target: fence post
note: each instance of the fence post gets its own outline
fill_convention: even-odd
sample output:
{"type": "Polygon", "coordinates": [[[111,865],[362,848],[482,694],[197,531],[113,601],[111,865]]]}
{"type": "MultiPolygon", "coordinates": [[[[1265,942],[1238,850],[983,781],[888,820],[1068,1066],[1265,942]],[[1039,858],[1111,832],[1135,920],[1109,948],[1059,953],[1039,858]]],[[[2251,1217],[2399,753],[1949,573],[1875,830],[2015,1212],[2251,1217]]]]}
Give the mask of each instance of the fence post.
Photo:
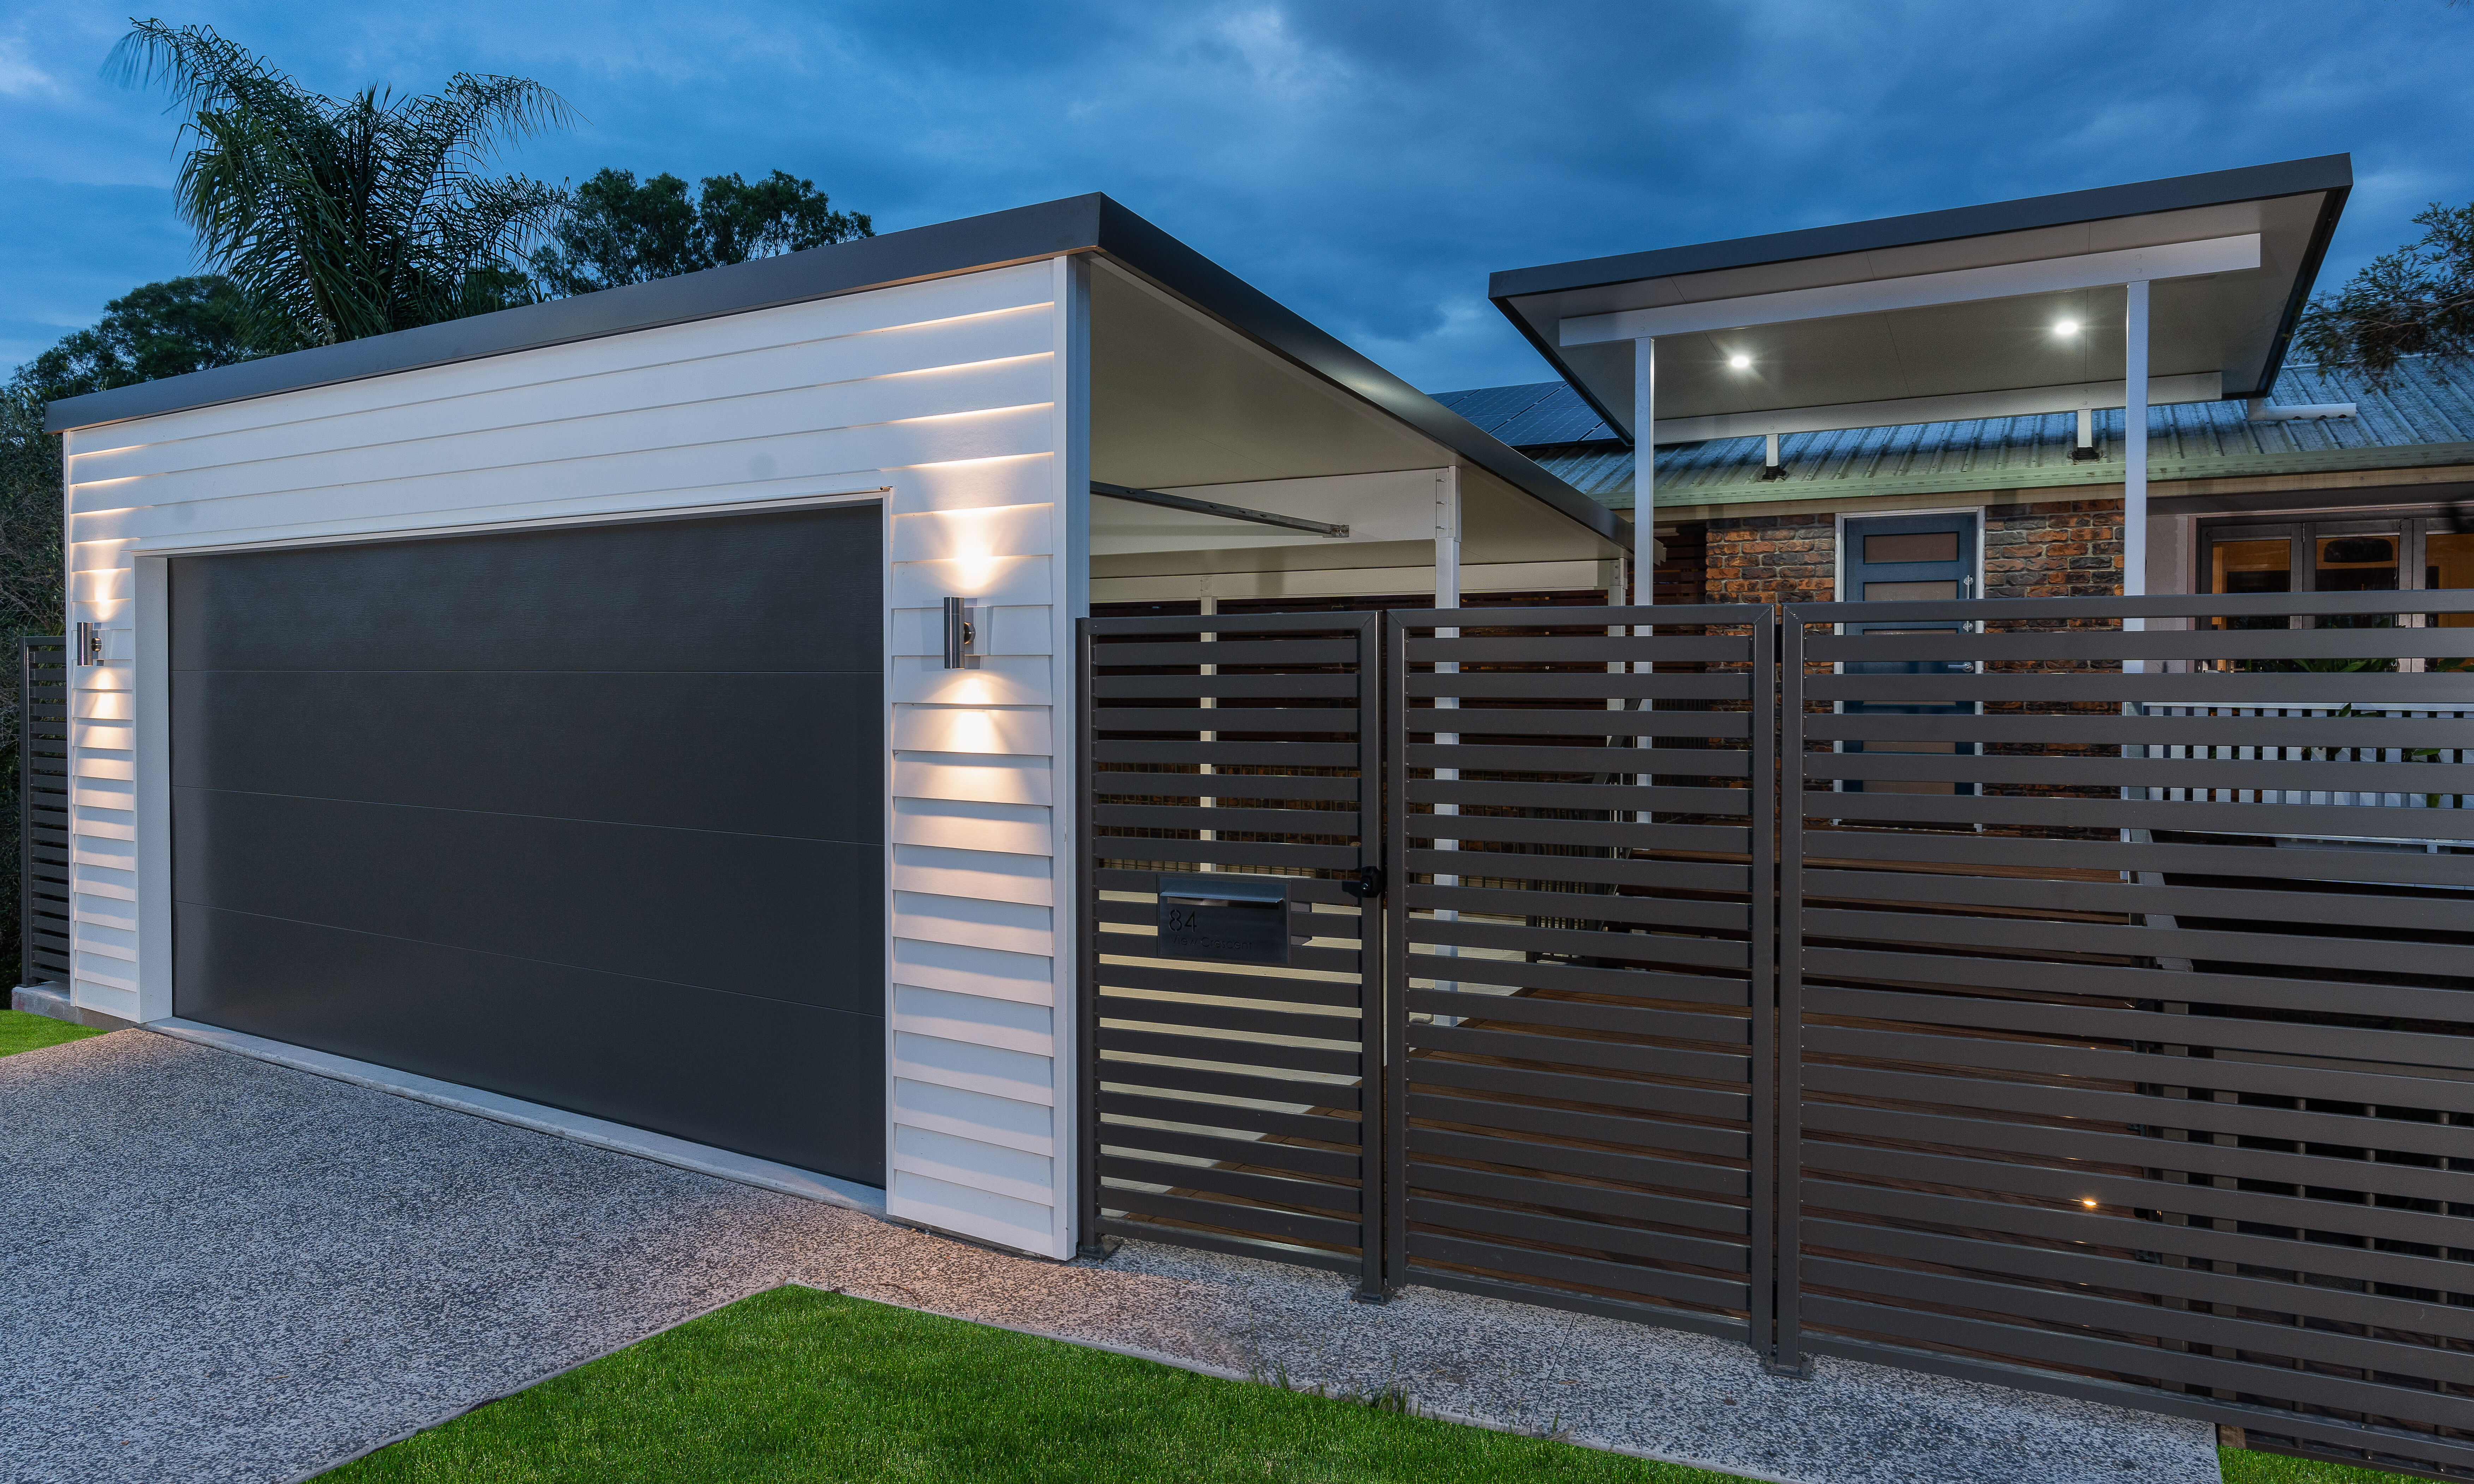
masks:
{"type": "Polygon", "coordinates": [[[1077,1256],[1104,1261],[1112,1252],[1100,1233],[1099,1114],[1100,1068],[1096,936],[1098,901],[1093,821],[1095,766],[1090,750],[1095,730],[1094,640],[1089,617],[1076,623],[1075,718],[1079,739],[1076,748],[1075,809],[1077,908],[1073,986],[1078,1086],[1076,1172],[1078,1209],[1077,1256]]]}
{"type": "Polygon", "coordinates": [[[1771,1143],[1777,1197],[1771,1231],[1775,1281],[1774,1330],[1762,1364],[1771,1374],[1808,1376],[1812,1365],[1800,1341],[1801,1066],[1803,791],[1806,626],[1798,605],[1783,606],[1776,646],[1779,672],[1775,776],[1779,814],[1775,941],[1777,947],[1776,1084],[1775,1133],[1771,1143]]]}
{"type": "Polygon", "coordinates": [[[1752,1060],[1752,1147],[1749,1337],[1766,1364],[1777,1360],[1777,1216],[1781,1199],[1777,1132],[1779,1100],[1776,942],[1779,851],[1777,832],[1779,701],[1777,687],[1779,629],[1775,610],[1765,607],[1750,626],[1750,807],[1748,990],[1752,1060]]]}
{"type": "Polygon", "coordinates": [[[1395,993],[1390,966],[1398,960],[1389,951],[1400,891],[1392,868],[1394,832],[1387,827],[1397,805],[1397,789],[1386,791],[1387,766],[1396,746],[1388,724],[1391,667],[1384,662],[1395,632],[1388,611],[1363,614],[1358,627],[1357,676],[1359,760],[1358,828],[1360,865],[1373,871],[1372,889],[1360,897],[1361,1196],[1361,1279],[1353,1298],[1367,1303],[1385,1303],[1406,1268],[1394,1250],[1403,1240],[1401,1163],[1395,1157],[1404,1126],[1397,1039],[1404,996],[1395,993]]]}
{"type": "Polygon", "coordinates": [[[32,714],[35,696],[34,659],[36,638],[21,635],[19,646],[19,688],[16,798],[18,821],[20,963],[15,982],[25,986],[38,982],[35,969],[34,819],[32,804],[32,744],[33,738],[32,714]]]}

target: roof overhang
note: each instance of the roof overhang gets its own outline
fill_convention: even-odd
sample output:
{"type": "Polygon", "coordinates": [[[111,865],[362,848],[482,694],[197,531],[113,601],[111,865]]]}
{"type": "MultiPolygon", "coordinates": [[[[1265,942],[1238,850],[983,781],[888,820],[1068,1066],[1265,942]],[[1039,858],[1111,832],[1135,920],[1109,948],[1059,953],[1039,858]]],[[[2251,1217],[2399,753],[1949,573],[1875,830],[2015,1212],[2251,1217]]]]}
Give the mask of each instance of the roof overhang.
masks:
{"type": "Polygon", "coordinates": [[[866,291],[1076,253],[1096,253],[1346,392],[1601,537],[1629,544],[1628,522],[1103,193],[1095,193],[291,353],[65,399],[49,405],[46,429],[63,431],[866,291]]]}
{"type": "Polygon", "coordinates": [[[1495,304],[1612,424],[1633,435],[1635,341],[1656,338],[1657,443],[2122,406],[2124,283],[2150,282],[2150,399],[2159,402],[2267,395],[2351,186],[2350,156],[2329,156],[1863,223],[1498,273],[1490,285],[1495,304]]]}

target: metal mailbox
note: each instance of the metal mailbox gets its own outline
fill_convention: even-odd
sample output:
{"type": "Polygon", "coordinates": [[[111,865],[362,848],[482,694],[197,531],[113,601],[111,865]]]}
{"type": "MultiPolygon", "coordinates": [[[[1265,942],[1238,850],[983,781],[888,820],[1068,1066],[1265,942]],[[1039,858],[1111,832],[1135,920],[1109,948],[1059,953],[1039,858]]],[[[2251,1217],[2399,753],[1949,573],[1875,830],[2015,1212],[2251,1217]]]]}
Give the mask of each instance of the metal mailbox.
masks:
{"type": "Polygon", "coordinates": [[[1275,876],[1236,874],[1177,874],[1162,873],[1156,875],[1158,955],[1168,957],[1286,966],[1290,960],[1288,880],[1275,876]]]}

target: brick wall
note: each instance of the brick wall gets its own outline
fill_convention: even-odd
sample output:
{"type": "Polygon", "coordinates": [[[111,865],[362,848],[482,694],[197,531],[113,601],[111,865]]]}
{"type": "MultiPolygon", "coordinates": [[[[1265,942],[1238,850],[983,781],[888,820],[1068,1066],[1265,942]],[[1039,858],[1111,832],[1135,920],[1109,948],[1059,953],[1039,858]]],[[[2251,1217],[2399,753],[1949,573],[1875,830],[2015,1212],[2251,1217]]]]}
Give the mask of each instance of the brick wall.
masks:
{"type": "Polygon", "coordinates": [[[1985,513],[1985,597],[2112,596],[2122,590],[2122,501],[2115,499],[2031,505],[1990,506],[1985,513]]]}
{"type": "Polygon", "coordinates": [[[1826,514],[1715,518],[1706,524],[1707,602],[1719,603],[1831,601],[1834,596],[1836,553],[1833,518],[1826,514]]]}
{"type": "MultiPolygon", "coordinates": [[[[2116,499],[1987,507],[1984,520],[1985,597],[2107,596],[2120,591],[2122,556],[2121,500],[2116,499]]],[[[1707,603],[1833,601],[1835,597],[1835,530],[1831,515],[1815,514],[1712,519],[1704,529],[1707,603]]],[[[1667,573],[1661,568],[1660,598],[1667,602],[1667,573]]]]}

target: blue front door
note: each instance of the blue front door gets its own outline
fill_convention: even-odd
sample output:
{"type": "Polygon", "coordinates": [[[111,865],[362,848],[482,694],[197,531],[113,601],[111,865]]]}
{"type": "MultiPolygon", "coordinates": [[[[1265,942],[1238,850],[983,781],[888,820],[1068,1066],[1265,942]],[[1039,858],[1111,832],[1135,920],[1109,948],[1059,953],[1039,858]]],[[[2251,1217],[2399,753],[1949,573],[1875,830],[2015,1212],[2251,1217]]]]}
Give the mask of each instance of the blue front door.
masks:
{"type": "MultiPolygon", "coordinates": [[[[1840,600],[1859,602],[1953,601],[1977,597],[1979,516],[1972,514],[1852,517],[1843,522],[1844,557],[1840,600]]],[[[1915,780],[1846,780],[1841,787],[1849,791],[1946,795],[1973,793],[1973,783],[1915,780]]],[[[1975,751],[1973,744],[1917,739],[1844,743],[1845,751],[1952,755],[1975,751]]],[[[1854,701],[1843,707],[1848,714],[1959,715],[1972,713],[1974,706],[1854,701]]],[[[1847,674],[1962,673],[1971,667],[1964,661],[1911,660],[1846,663],[1847,674]]],[[[1847,633],[1965,630],[1963,622],[1901,620],[1877,623],[1851,622],[1842,626],[1847,633]]]]}

